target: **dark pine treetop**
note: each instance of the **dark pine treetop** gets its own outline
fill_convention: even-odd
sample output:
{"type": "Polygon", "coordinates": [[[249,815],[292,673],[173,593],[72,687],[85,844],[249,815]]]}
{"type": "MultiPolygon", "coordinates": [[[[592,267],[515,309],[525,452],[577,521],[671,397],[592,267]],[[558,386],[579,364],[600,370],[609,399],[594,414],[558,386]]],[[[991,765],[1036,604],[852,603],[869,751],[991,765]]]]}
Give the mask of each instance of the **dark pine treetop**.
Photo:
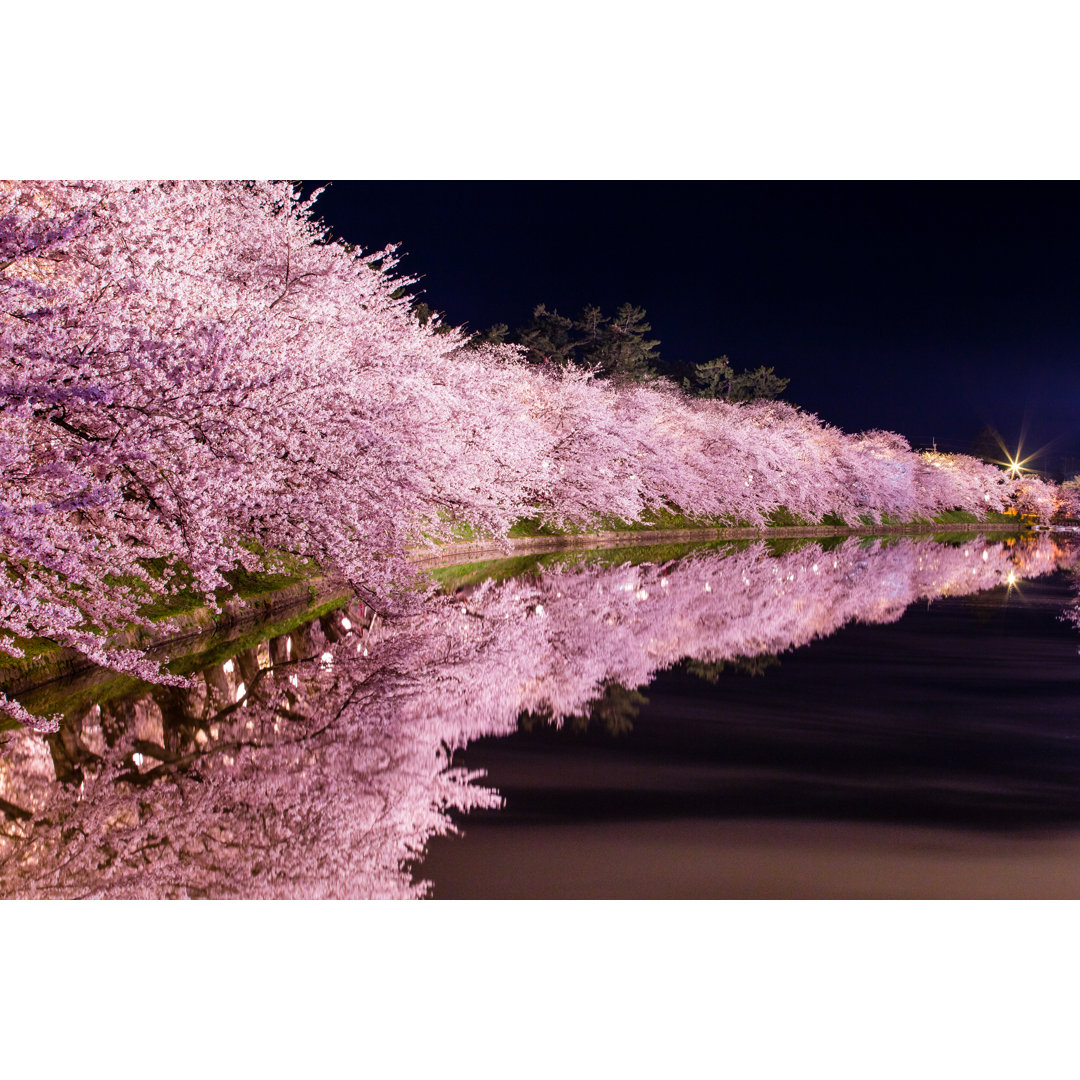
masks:
{"type": "MultiPolygon", "coordinates": [[[[498,324],[471,337],[471,344],[509,342],[525,347],[528,363],[561,366],[569,364],[593,370],[600,377],[623,383],[649,383],[661,379],[659,341],[648,336],[651,330],[645,310],[630,303],[623,303],[612,318],[596,306],[587,306],[575,319],[547,309],[545,304],[536,305],[529,322],[512,333],[506,324],[498,324]]],[[[707,363],[695,365],[691,377],[682,379],[682,387],[692,395],[734,401],[780,397],[790,380],[776,375],[771,367],[736,373],[725,356],[707,363]]]]}

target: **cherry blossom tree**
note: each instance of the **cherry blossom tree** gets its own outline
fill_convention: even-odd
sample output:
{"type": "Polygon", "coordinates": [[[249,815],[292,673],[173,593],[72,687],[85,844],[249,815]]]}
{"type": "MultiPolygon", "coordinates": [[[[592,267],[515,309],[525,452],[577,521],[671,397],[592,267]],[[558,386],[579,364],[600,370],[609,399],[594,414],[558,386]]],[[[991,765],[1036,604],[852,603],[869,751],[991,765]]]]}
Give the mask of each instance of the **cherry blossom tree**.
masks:
{"type": "Polygon", "coordinates": [[[1062,483],[1058,489],[1059,506],[1058,511],[1064,518],[1075,519],[1080,518],[1080,480],[1074,477],[1062,483]]]}
{"type": "MultiPolygon", "coordinates": [[[[178,686],[138,649],[110,646],[110,633],[146,623],[145,603],[185,589],[213,607],[232,568],[261,569],[265,552],[288,552],[310,560],[389,612],[416,602],[407,550],[446,536],[462,521],[498,539],[522,516],[584,526],[607,514],[633,521],[659,507],[759,526],[780,506],[810,522],[832,513],[848,518],[929,516],[943,508],[1002,509],[1014,491],[1001,472],[972,460],[917,454],[894,434],[845,435],[782,403],[689,399],[672,385],[603,384],[580,372],[531,369],[516,346],[470,345],[464,333],[415,316],[392,249],[366,253],[332,239],[318,222],[314,197],[305,201],[286,183],[5,183],[0,190],[0,649],[18,656],[22,639],[39,637],[79,650],[96,663],[178,686]]],[[[50,725],[0,695],[0,711],[33,727],[50,725]]]]}
{"type": "Polygon", "coordinates": [[[1062,500],[1059,488],[1054,484],[1034,475],[1024,475],[1018,479],[1016,486],[1015,501],[1015,508],[1021,514],[1036,518],[1043,523],[1048,523],[1061,510],[1062,500]]]}
{"type": "Polygon", "coordinates": [[[496,411],[498,445],[492,445],[492,410],[482,411],[474,428],[460,423],[470,406],[493,394],[493,363],[478,355],[460,359],[460,335],[435,333],[412,318],[389,252],[364,255],[330,242],[286,184],[8,184],[0,192],[0,333],[5,359],[0,394],[0,460],[5,492],[0,523],[2,647],[18,653],[14,637],[43,636],[145,677],[155,673],[136,653],[108,649],[101,633],[140,622],[139,608],[149,597],[187,585],[211,603],[233,565],[257,568],[252,546],[309,556],[365,594],[386,597],[408,574],[404,546],[419,524],[438,536],[445,511],[501,533],[518,512],[513,464],[516,444],[506,429],[506,410],[496,411]],[[147,561],[164,563],[155,576],[147,561]]]}

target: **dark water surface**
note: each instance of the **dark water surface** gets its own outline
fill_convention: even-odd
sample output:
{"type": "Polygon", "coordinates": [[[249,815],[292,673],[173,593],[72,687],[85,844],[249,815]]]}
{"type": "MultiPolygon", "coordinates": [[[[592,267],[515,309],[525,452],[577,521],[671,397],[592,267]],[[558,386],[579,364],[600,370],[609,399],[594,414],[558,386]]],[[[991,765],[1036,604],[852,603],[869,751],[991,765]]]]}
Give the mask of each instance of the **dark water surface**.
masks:
{"type": "Polygon", "coordinates": [[[967,537],[735,545],[566,555],[439,572],[446,591],[409,616],[379,621],[355,605],[214,647],[204,653],[212,662],[182,685],[152,686],[108,678],[43,687],[41,698],[64,710],[64,729],[46,739],[21,731],[0,737],[0,896],[280,897],[1080,897],[1080,633],[1061,615],[1076,602],[1075,547],[1060,537],[967,537]]]}
{"type": "Polygon", "coordinates": [[[1076,629],[1060,619],[1076,590],[1068,571],[1046,577],[969,596],[912,605],[893,625],[852,625],[777,659],[758,673],[730,667],[712,682],[680,667],[662,672],[642,691],[647,698],[628,733],[548,728],[476,741],[460,757],[469,768],[482,769],[507,802],[501,811],[477,811],[461,824],[463,835],[435,839],[420,869],[434,884],[434,897],[1080,897],[1080,663],[1076,629]]]}

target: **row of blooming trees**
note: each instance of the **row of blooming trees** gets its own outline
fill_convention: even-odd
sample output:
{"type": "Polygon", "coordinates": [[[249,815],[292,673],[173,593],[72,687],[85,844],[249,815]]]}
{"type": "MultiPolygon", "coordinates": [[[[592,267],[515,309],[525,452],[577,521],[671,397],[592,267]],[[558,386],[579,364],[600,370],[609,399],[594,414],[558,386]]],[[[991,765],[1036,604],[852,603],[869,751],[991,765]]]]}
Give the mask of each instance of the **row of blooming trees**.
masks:
{"type": "MultiPolygon", "coordinates": [[[[460,520],[500,537],[522,515],[583,524],[604,513],[630,520],[662,507],[760,525],[779,506],[807,519],[929,515],[956,507],[978,512],[1006,508],[1015,487],[998,470],[969,458],[916,454],[895,434],[848,436],[791,407],[769,402],[737,405],[688,397],[672,385],[608,385],[575,368],[546,372],[528,366],[514,346],[471,345],[463,334],[414,317],[405,280],[393,276],[393,251],[361,253],[325,235],[312,208],[286,183],[8,183],[0,187],[0,648],[18,654],[18,638],[43,637],[80,650],[99,663],[159,678],[140,653],[107,648],[108,631],[137,623],[147,598],[187,585],[210,601],[230,567],[257,567],[255,551],[286,551],[310,558],[384,606],[405,595],[408,546],[446,534],[460,520]]],[[[30,723],[18,704],[0,699],[0,709],[30,723]]]]}
{"type": "Polygon", "coordinates": [[[336,616],[257,650],[248,650],[197,677],[189,688],[159,687],[137,699],[105,702],[76,714],[47,742],[26,732],[14,734],[0,766],[0,896],[255,896],[259,897],[406,896],[424,892],[406,868],[432,836],[450,828],[449,810],[498,805],[499,797],[453,763],[454,751],[477,737],[511,733],[523,712],[559,720],[581,714],[617,685],[632,690],[686,657],[707,664],[779,653],[835,631],[852,620],[879,624],[896,620],[916,599],[963,595],[1070,565],[1077,555],[1044,536],[1013,545],[988,543],[978,537],[958,547],[907,538],[885,547],[849,540],[830,552],[815,543],[777,558],[762,543],[741,551],[692,556],[673,564],[606,567],[585,563],[499,584],[488,581],[467,598],[437,597],[418,611],[361,636],[358,625],[336,616]]]}

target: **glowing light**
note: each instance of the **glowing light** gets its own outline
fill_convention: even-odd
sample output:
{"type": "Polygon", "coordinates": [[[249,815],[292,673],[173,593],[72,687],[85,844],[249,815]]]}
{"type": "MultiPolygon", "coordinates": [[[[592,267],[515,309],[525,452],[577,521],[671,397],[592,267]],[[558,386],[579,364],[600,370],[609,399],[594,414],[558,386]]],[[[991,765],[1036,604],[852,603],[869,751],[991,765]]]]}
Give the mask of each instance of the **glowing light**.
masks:
{"type": "Polygon", "coordinates": [[[1024,456],[1019,445],[1015,454],[1004,448],[1005,456],[1006,476],[1011,479],[1020,479],[1024,474],[1037,472],[1030,464],[1042,451],[1036,451],[1032,454],[1024,456]]]}
{"type": "Polygon", "coordinates": [[[351,621],[347,617],[343,617],[341,621],[341,625],[343,629],[347,631],[351,630],[352,626],[351,621]]]}
{"type": "Polygon", "coordinates": [[[1010,570],[1007,576],[1007,583],[1009,587],[1015,586],[1017,581],[1017,577],[1014,571],[1010,570]]]}

